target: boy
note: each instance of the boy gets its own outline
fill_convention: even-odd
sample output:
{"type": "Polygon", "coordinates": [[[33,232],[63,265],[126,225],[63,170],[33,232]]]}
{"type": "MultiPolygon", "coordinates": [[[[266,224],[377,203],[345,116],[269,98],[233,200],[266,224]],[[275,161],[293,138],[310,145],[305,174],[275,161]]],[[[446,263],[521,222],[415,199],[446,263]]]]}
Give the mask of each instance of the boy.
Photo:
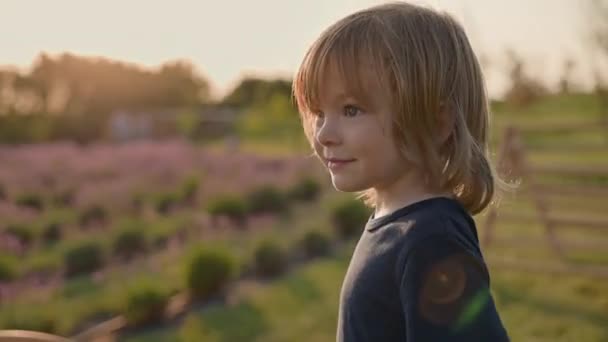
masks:
{"type": "Polygon", "coordinates": [[[342,286],[337,331],[337,341],[507,341],[508,337],[497,312],[489,290],[489,275],[480,250],[473,216],[483,210],[492,200],[498,180],[487,158],[489,112],[484,82],[478,61],[461,26],[449,15],[406,3],[391,3],[373,7],[347,16],[325,30],[309,49],[294,79],[294,93],[306,134],[318,158],[329,170],[334,187],[339,191],[357,192],[375,211],[368,221],[356,247],[342,286]]]}

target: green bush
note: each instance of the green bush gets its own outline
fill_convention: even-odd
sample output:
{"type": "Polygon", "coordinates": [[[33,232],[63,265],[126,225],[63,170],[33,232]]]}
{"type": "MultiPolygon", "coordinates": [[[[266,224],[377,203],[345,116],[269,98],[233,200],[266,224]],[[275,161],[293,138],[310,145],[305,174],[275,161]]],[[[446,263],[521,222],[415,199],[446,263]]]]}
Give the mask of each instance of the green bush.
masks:
{"type": "Polygon", "coordinates": [[[311,178],[304,178],[299,181],[288,191],[288,195],[290,199],[302,201],[313,201],[317,199],[320,193],[321,189],[321,185],[315,179],[311,178]]]}
{"type": "Polygon", "coordinates": [[[93,223],[104,223],[108,220],[108,215],[107,210],[103,207],[99,205],[91,205],[84,210],[79,216],[79,224],[82,226],[86,226],[93,223]]]}
{"type": "Polygon", "coordinates": [[[100,244],[94,241],[86,241],[70,247],[64,252],[64,262],[67,276],[71,276],[93,272],[102,267],[104,263],[103,252],[100,244]]]}
{"type": "Polygon", "coordinates": [[[191,313],[193,312],[187,314],[180,326],[177,332],[177,341],[181,342],[196,341],[205,341],[209,335],[201,317],[195,313],[191,313]]]}
{"type": "Polygon", "coordinates": [[[53,244],[62,239],[62,231],[60,222],[52,221],[47,223],[47,224],[43,226],[42,235],[42,239],[45,244],[53,244]]]}
{"type": "Polygon", "coordinates": [[[236,267],[236,260],[228,250],[204,248],[195,252],[188,264],[186,283],[189,289],[194,298],[206,298],[221,293],[228,284],[234,275],[236,267]]]}
{"type": "Polygon", "coordinates": [[[181,219],[176,219],[172,217],[167,218],[154,220],[145,226],[145,230],[147,238],[151,247],[155,249],[162,249],[166,248],[171,239],[175,236],[180,226],[185,225],[181,219]]]}
{"type": "Polygon", "coordinates": [[[184,180],[179,189],[180,197],[183,202],[187,204],[194,204],[196,197],[197,191],[199,190],[200,182],[198,178],[194,176],[191,176],[184,180]]]}
{"type": "Polygon", "coordinates": [[[328,254],[330,249],[330,238],[324,233],[318,230],[311,230],[306,232],[299,242],[299,246],[304,252],[307,257],[313,257],[324,256],[328,254]]]}
{"type": "Polygon", "coordinates": [[[177,204],[179,195],[175,193],[171,192],[161,193],[156,195],[154,201],[154,207],[157,213],[164,215],[169,214],[171,210],[175,208],[176,204],[177,204]]]}
{"type": "Polygon", "coordinates": [[[128,226],[121,229],[114,238],[112,246],[114,255],[126,260],[130,259],[138,254],[147,252],[148,248],[148,242],[143,227],[128,226]]]}
{"type": "Polygon", "coordinates": [[[236,196],[230,195],[224,195],[211,200],[210,200],[207,206],[207,211],[212,217],[225,216],[229,218],[235,222],[241,225],[245,223],[246,218],[247,214],[247,206],[244,200],[236,196]]]}
{"type": "Polygon", "coordinates": [[[197,131],[199,130],[202,119],[195,111],[189,110],[176,113],[175,118],[176,130],[178,134],[186,138],[190,139],[194,141],[197,137],[197,131]]]}
{"type": "Polygon", "coordinates": [[[25,275],[33,273],[37,274],[39,276],[45,277],[50,276],[58,271],[60,267],[60,261],[54,256],[49,256],[45,253],[41,253],[29,257],[23,262],[19,264],[20,270],[20,274],[25,275]]]}
{"type": "Polygon", "coordinates": [[[371,211],[365,204],[358,200],[353,199],[349,199],[334,203],[331,209],[331,221],[338,234],[342,238],[349,238],[355,236],[363,230],[371,212],[371,211]]]}
{"type": "Polygon", "coordinates": [[[68,207],[72,205],[74,201],[75,194],[75,190],[71,188],[69,188],[56,193],[52,196],[52,201],[53,205],[60,207],[68,207]]]}
{"type": "Polygon", "coordinates": [[[162,321],[166,307],[170,298],[169,293],[148,282],[146,282],[130,289],[127,293],[123,313],[129,325],[134,326],[138,326],[158,323],[162,321]]]}
{"type": "Polygon", "coordinates": [[[18,313],[13,312],[13,313],[3,319],[0,329],[17,330],[24,330],[41,332],[53,334],[58,333],[57,315],[48,311],[44,312],[33,310],[27,310],[27,312],[22,311],[18,313]]]}
{"type": "Polygon", "coordinates": [[[164,231],[157,231],[150,234],[150,245],[155,249],[163,249],[167,247],[171,236],[170,232],[164,231]]]}
{"type": "Polygon", "coordinates": [[[272,240],[263,240],[256,247],[254,255],[254,262],[256,273],[261,276],[266,277],[272,277],[281,274],[285,269],[287,265],[286,261],[287,257],[285,250],[276,242],[272,240]]]}
{"type": "Polygon", "coordinates": [[[243,115],[239,116],[236,122],[236,128],[238,136],[245,140],[264,142],[268,142],[276,145],[279,140],[281,145],[293,147],[300,146],[307,146],[303,144],[306,140],[301,128],[301,123],[298,118],[297,111],[286,94],[275,93],[268,95],[266,100],[254,103],[247,108],[243,115]]]}
{"type": "Polygon", "coordinates": [[[97,282],[91,277],[80,277],[67,281],[62,285],[58,294],[63,300],[67,300],[85,296],[89,295],[93,295],[102,291],[103,289],[103,285],[97,282]]]}
{"type": "Polygon", "coordinates": [[[26,247],[33,243],[35,236],[34,232],[34,228],[30,225],[21,223],[12,223],[5,228],[5,232],[10,235],[16,238],[22,245],[26,247]]]}
{"type": "Polygon", "coordinates": [[[258,188],[249,193],[247,197],[248,206],[250,213],[284,213],[287,211],[288,207],[287,197],[275,187],[271,185],[266,185],[258,188]]]}
{"type": "Polygon", "coordinates": [[[0,256],[0,282],[9,282],[13,280],[17,277],[17,260],[11,256],[0,256]]]}
{"type": "Polygon", "coordinates": [[[139,191],[132,194],[131,197],[130,205],[131,209],[137,213],[138,213],[143,209],[145,201],[145,196],[141,191],[140,193],[139,191]]]}
{"type": "Polygon", "coordinates": [[[44,209],[44,205],[43,200],[41,196],[35,193],[27,193],[19,195],[14,202],[19,206],[30,208],[38,211],[42,211],[44,209]]]}

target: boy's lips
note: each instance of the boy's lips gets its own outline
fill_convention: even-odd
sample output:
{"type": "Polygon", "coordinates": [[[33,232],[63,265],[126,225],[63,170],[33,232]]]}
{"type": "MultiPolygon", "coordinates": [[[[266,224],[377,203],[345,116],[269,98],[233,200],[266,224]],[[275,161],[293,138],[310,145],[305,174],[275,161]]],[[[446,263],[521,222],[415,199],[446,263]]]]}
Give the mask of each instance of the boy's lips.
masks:
{"type": "Polygon", "coordinates": [[[357,159],[346,159],[332,158],[328,158],[327,161],[327,167],[333,171],[335,171],[350,163],[355,161],[357,159]]]}
{"type": "Polygon", "coordinates": [[[352,158],[347,159],[337,158],[327,158],[325,159],[329,162],[334,162],[338,163],[343,162],[348,162],[356,160],[352,158]]]}

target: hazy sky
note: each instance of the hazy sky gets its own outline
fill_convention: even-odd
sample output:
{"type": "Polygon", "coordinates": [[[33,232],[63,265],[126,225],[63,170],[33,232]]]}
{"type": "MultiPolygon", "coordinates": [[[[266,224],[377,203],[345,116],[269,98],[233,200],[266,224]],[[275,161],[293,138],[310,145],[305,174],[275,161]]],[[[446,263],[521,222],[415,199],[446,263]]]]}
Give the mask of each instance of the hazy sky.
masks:
{"type": "MultiPolygon", "coordinates": [[[[87,55],[99,55],[154,66],[170,59],[181,58],[190,59],[212,81],[217,93],[224,92],[236,83],[243,74],[291,75],[297,67],[307,47],[325,27],[348,13],[383,1],[360,0],[260,0],[206,1],[202,0],[142,1],[107,0],[101,1],[56,0],[52,1],[26,0],[3,0],[0,9],[0,65],[7,64],[28,68],[40,51],[55,53],[66,51],[87,55]]],[[[476,50],[487,55],[491,63],[486,72],[491,93],[498,94],[504,86],[504,48],[512,47],[530,61],[530,72],[554,83],[566,56],[571,56],[581,65],[577,70],[582,80],[586,76],[591,58],[586,51],[584,36],[585,22],[584,1],[564,0],[429,0],[415,2],[447,10],[462,21],[476,50]]]]}

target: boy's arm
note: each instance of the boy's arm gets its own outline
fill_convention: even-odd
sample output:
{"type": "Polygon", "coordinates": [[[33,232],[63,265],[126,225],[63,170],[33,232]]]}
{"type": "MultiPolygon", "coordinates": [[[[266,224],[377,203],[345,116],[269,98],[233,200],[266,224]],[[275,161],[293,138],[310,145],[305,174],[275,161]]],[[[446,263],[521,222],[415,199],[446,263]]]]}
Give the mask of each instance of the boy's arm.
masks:
{"type": "Polygon", "coordinates": [[[483,261],[453,239],[440,235],[426,238],[407,254],[401,265],[400,284],[400,297],[404,314],[407,341],[508,341],[509,339],[500,319],[489,290],[489,277],[483,261]]]}

